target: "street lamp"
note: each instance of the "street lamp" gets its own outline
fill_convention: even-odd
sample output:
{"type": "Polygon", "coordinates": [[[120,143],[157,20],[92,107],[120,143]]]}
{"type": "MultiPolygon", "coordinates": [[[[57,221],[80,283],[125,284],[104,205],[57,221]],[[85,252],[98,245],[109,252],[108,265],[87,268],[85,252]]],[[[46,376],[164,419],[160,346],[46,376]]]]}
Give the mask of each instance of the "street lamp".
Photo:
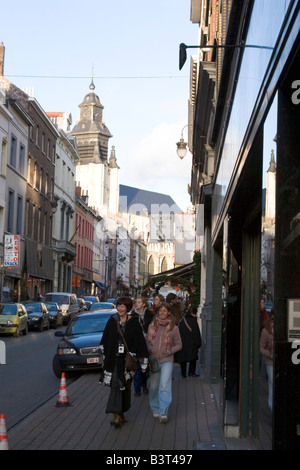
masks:
{"type": "Polygon", "coordinates": [[[186,156],[187,152],[187,142],[184,141],[183,136],[183,130],[189,125],[185,125],[187,126],[184,126],[181,132],[181,137],[179,142],[177,142],[177,154],[180,159],[182,159],[186,156]]]}

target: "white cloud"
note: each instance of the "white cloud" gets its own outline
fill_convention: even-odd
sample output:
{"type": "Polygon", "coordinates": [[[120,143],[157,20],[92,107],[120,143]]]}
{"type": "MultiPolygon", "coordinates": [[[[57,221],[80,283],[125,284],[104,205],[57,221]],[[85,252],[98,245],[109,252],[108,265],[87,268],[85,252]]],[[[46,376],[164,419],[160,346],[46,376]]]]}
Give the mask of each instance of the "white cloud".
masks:
{"type": "Polygon", "coordinates": [[[191,155],[189,151],[184,160],[180,160],[176,152],[177,148],[176,144],[181,136],[181,131],[184,125],[172,123],[161,123],[154,128],[150,134],[146,135],[128,151],[127,164],[122,166],[120,177],[123,184],[170,195],[184,211],[189,203],[189,196],[187,192],[187,186],[190,182],[191,174],[191,155]]]}

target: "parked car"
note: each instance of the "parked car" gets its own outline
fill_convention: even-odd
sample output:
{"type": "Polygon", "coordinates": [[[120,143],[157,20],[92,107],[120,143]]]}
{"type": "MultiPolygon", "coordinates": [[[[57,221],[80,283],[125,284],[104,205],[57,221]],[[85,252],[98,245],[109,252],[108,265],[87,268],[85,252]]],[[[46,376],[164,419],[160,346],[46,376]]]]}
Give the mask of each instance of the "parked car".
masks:
{"type": "Polygon", "coordinates": [[[53,302],[45,302],[45,304],[49,312],[49,316],[50,326],[52,328],[56,328],[63,325],[63,317],[62,312],[60,307],[57,303],[53,302]]]}
{"type": "Polygon", "coordinates": [[[0,333],[11,334],[15,337],[19,337],[20,332],[22,331],[23,335],[26,335],[28,331],[28,317],[26,309],[24,305],[19,303],[0,303],[0,333]]]}
{"type": "Polygon", "coordinates": [[[91,306],[89,307],[89,311],[109,310],[115,309],[115,311],[117,311],[114,304],[110,302],[98,302],[91,304],[91,306]]]}
{"type": "Polygon", "coordinates": [[[93,296],[89,295],[90,296],[83,296],[83,298],[86,304],[88,310],[90,308],[91,304],[96,303],[94,302],[99,302],[100,300],[101,299],[97,296],[93,296]]]}
{"type": "Polygon", "coordinates": [[[98,302],[100,301],[100,299],[97,295],[95,296],[90,295],[87,295],[83,296],[83,297],[85,301],[98,302]]]}
{"type": "Polygon", "coordinates": [[[83,372],[87,370],[96,369],[100,367],[100,362],[99,345],[102,338],[103,332],[106,324],[111,315],[115,314],[115,310],[88,312],[83,315],[79,314],[71,320],[65,331],[59,330],[54,335],[63,338],[58,344],[56,353],[53,359],[53,370],[56,376],[60,378],[62,372],[83,372]]]}
{"type": "Polygon", "coordinates": [[[50,325],[49,312],[44,302],[26,302],[26,308],[28,316],[28,329],[36,329],[41,332],[45,329],[49,329],[50,325]]]}
{"type": "Polygon", "coordinates": [[[77,300],[77,295],[75,294],[63,292],[52,292],[45,295],[45,302],[56,302],[60,307],[62,311],[63,319],[65,324],[67,324],[73,316],[77,314],[79,310],[77,300]]]}

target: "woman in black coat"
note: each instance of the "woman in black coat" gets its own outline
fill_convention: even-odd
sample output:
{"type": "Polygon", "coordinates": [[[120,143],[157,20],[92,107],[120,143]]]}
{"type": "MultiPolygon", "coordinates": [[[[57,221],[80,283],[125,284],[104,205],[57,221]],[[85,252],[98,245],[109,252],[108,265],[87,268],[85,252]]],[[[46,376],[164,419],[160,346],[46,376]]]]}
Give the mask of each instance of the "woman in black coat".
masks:
{"type": "Polygon", "coordinates": [[[180,363],[182,377],[186,378],[187,374],[186,375],[187,364],[189,361],[189,374],[187,375],[194,377],[198,376],[195,371],[196,369],[196,362],[198,358],[198,351],[202,344],[202,340],[200,331],[197,319],[197,309],[192,307],[181,319],[179,325],[179,329],[182,341],[182,349],[176,353],[175,358],[176,362],[180,363]]]}
{"type": "Polygon", "coordinates": [[[107,322],[100,345],[100,349],[104,358],[102,373],[99,382],[111,388],[106,409],[106,413],[113,413],[113,419],[110,423],[118,427],[127,420],[123,414],[131,407],[131,391],[132,379],[134,375],[134,371],[128,371],[125,367],[126,349],[122,335],[123,334],[129,351],[135,355],[142,364],[142,368],[146,373],[149,355],[144,335],[139,321],[139,317],[137,313],[129,314],[133,305],[131,298],[121,297],[117,301],[116,306],[118,313],[112,316],[107,322]]]}
{"type": "MultiPolygon", "coordinates": [[[[154,317],[153,311],[149,309],[148,299],[142,297],[138,297],[135,302],[135,307],[132,313],[138,314],[140,323],[144,333],[145,339],[147,335],[148,328],[154,317]]],[[[139,362],[139,366],[134,376],[133,382],[134,384],[134,395],[137,397],[141,395],[142,389],[144,394],[148,394],[147,380],[149,376],[149,372],[143,372],[142,368],[139,362]]]]}

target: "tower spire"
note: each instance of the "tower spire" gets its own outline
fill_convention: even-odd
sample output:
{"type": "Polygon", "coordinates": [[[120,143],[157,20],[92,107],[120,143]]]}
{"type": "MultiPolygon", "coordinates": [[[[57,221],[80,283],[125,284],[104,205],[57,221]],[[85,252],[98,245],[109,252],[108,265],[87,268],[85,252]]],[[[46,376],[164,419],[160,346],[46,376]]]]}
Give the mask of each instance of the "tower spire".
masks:
{"type": "Polygon", "coordinates": [[[276,167],[274,151],[273,149],[271,152],[271,158],[269,166],[268,172],[276,172],[276,167]]]}
{"type": "Polygon", "coordinates": [[[92,66],[92,71],[91,76],[92,78],[91,83],[89,87],[92,92],[94,91],[95,87],[93,80],[94,74],[94,66],[92,66]]]}

